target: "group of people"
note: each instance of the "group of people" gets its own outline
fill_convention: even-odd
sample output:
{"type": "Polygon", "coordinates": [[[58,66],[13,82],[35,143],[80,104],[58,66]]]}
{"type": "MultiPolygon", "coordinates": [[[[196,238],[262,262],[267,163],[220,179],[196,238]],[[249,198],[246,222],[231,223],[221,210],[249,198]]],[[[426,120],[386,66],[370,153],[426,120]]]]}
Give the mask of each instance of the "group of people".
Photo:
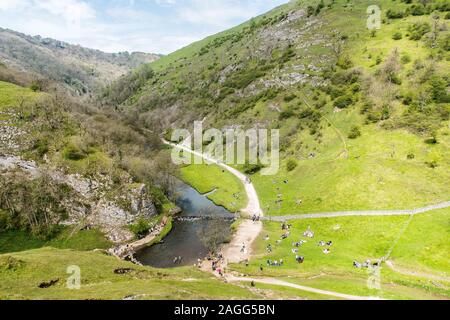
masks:
{"type": "Polygon", "coordinates": [[[380,263],[382,262],[378,261],[372,264],[371,260],[367,260],[363,263],[359,263],[358,261],[354,261],[353,264],[354,267],[359,269],[364,268],[378,267],[382,264],[380,263]]]}
{"type": "Polygon", "coordinates": [[[223,265],[224,259],[223,255],[220,252],[217,256],[214,257],[210,257],[207,259],[211,261],[211,267],[213,272],[217,272],[222,278],[224,275],[224,271],[221,266],[223,265]]]}
{"type": "Polygon", "coordinates": [[[182,262],[182,257],[180,256],[178,256],[174,258],[173,263],[176,264],[181,264],[182,262]]]}
{"type": "MultiPolygon", "coordinates": [[[[295,260],[300,264],[304,263],[306,257],[299,255],[299,248],[303,245],[309,241],[304,240],[300,240],[300,241],[292,243],[292,247],[291,251],[295,256],[295,260]]],[[[291,235],[290,230],[292,226],[284,221],[281,226],[283,233],[281,239],[277,240],[277,244],[281,244],[283,240],[287,239],[291,235]]],[[[325,241],[321,240],[323,241],[318,242],[318,246],[323,248],[323,254],[331,254],[331,246],[333,246],[333,241],[325,241]]],[[[315,234],[309,226],[308,229],[302,234],[306,238],[314,238],[315,234]]],[[[278,261],[267,260],[267,266],[283,266],[282,260],[278,261]]],[[[273,248],[271,244],[267,244],[266,250],[269,254],[273,252],[273,248]]],[[[365,267],[366,264],[360,264],[355,261],[354,266],[357,267],[365,267]]],[[[267,241],[269,240],[269,234],[263,238],[267,241]]]]}
{"type": "Polygon", "coordinates": [[[323,253],[326,254],[332,253],[331,252],[330,248],[333,244],[333,242],[331,241],[326,242],[324,241],[320,241],[318,244],[319,247],[325,247],[325,246],[327,247],[323,249],[323,253]]]}
{"type": "Polygon", "coordinates": [[[262,218],[258,215],[253,215],[252,217],[252,221],[255,222],[259,222],[261,219],[262,218]]]}
{"type": "Polygon", "coordinates": [[[280,267],[284,265],[284,263],[283,259],[273,261],[269,259],[268,261],[267,259],[267,265],[271,267],[280,267]]]}

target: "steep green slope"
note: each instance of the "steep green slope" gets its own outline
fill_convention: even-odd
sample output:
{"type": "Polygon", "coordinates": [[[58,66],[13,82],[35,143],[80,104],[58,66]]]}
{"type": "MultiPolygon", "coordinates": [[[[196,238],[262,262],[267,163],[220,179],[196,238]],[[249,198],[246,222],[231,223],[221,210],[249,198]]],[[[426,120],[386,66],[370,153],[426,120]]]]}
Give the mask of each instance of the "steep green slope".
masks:
{"type": "Polygon", "coordinates": [[[48,248],[41,249],[6,255],[0,255],[0,299],[114,299],[118,300],[127,298],[142,299],[166,299],[170,298],[191,299],[231,299],[258,298],[258,296],[245,289],[233,285],[229,285],[214,279],[210,276],[194,269],[190,268],[163,271],[155,269],[137,266],[100,253],[71,251],[48,248]],[[81,273],[81,290],[71,290],[67,288],[66,282],[70,275],[66,273],[67,268],[73,265],[79,266],[81,273]],[[59,280],[54,286],[44,289],[37,287],[44,282],[49,282],[53,280],[59,280]],[[124,274],[118,274],[114,272],[121,268],[129,271],[124,274]]]}
{"type": "Polygon", "coordinates": [[[448,120],[450,115],[449,94],[449,1],[392,1],[377,1],[293,1],[242,25],[201,41],[150,64],[154,71],[147,83],[132,91],[126,81],[111,89],[105,100],[114,100],[114,92],[122,93],[122,109],[136,121],[158,132],[180,127],[192,128],[192,121],[205,119],[204,126],[222,129],[232,125],[244,128],[263,127],[281,130],[282,166],[277,178],[257,175],[253,177],[267,214],[279,214],[356,209],[408,208],[450,199],[448,187],[450,177],[448,120]],[[381,30],[367,30],[368,8],[371,4],[381,7],[381,30]]]}
{"type": "Polygon", "coordinates": [[[101,300],[110,299],[119,300],[124,299],[145,300],[184,299],[188,300],[235,299],[254,299],[258,300],[273,299],[327,299],[328,297],[297,290],[289,290],[276,286],[260,286],[256,289],[250,286],[228,284],[207,273],[189,267],[165,270],[138,266],[128,262],[118,260],[98,252],[82,252],[70,250],[62,250],[50,248],[43,248],[19,253],[0,255],[0,299],[63,299],[76,300],[97,299],[101,300]],[[66,283],[71,274],[66,273],[69,266],[78,266],[80,270],[81,287],[78,291],[68,289],[66,283]],[[58,280],[55,284],[47,288],[39,288],[40,284],[49,283],[58,280]]]}

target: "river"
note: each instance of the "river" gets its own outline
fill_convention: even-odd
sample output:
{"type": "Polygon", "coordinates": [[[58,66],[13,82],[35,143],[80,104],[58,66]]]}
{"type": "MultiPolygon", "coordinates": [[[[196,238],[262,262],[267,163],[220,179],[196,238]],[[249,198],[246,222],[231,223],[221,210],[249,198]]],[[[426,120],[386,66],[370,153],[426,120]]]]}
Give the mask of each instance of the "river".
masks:
{"type": "Polygon", "coordinates": [[[193,265],[200,259],[204,259],[208,255],[208,250],[204,243],[204,239],[210,237],[212,233],[221,232],[220,237],[226,238],[230,238],[230,227],[233,221],[234,215],[222,207],[216,205],[205,196],[197,192],[195,189],[184,183],[178,182],[176,189],[176,205],[182,209],[182,213],[176,216],[173,223],[173,227],[170,233],[164,238],[163,242],[140,250],[135,255],[136,259],[144,265],[160,268],[169,268],[182,266],[193,265]],[[175,257],[182,257],[181,262],[174,264],[175,257]]]}

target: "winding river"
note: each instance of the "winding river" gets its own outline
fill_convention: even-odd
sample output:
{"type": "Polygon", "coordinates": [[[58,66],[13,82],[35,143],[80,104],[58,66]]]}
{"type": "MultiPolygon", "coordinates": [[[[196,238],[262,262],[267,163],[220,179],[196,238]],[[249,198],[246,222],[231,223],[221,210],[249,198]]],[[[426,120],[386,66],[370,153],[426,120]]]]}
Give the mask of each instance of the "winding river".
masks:
{"type": "Polygon", "coordinates": [[[175,217],[172,230],[164,239],[161,243],[139,250],[135,255],[136,259],[144,265],[160,268],[169,268],[190,265],[194,265],[198,260],[207,257],[208,251],[202,240],[210,233],[216,232],[219,230],[224,233],[220,236],[226,238],[230,236],[230,227],[235,216],[222,207],[216,205],[205,196],[197,192],[195,189],[184,183],[178,182],[176,189],[177,198],[176,203],[183,211],[175,217]],[[175,257],[182,257],[181,261],[174,263],[175,257]],[[213,227],[210,226],[214,223],[213,227]]]}

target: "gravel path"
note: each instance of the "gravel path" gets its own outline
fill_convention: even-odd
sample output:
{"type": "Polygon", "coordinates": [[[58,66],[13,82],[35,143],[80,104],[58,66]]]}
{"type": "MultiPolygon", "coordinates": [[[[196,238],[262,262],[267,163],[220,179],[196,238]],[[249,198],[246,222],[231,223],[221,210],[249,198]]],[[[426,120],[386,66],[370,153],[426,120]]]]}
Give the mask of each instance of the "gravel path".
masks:
{"type": "Polygon", "coordinates": [[[272,278],[252,278],[244,277],[227,276],[225,279],[229,282],[250,282],[266,284],[271,285],[288,287],[308,292],[324,295],[331,296],[335,298],[350,300],[383,300],[377,297],[357,296],[340,293],[332,291],[318,289],[310,287],[299,285],[284,281],[272,278]]]}
{"type": "Polygon", "coordinates": [[[369,211],[352,211],[330,212],[326,213],[304,214],[281,216],[265,217],[264,220],[280,222],[284,221],[295,220],[321,218],[345,217],[348,216],[388,216],[411,215],[415,215],[428,212],[435,210],[446,208],[450,208],[450,201],[445,202],[421,208],[408,210],[391,210],[369,211]]]}

